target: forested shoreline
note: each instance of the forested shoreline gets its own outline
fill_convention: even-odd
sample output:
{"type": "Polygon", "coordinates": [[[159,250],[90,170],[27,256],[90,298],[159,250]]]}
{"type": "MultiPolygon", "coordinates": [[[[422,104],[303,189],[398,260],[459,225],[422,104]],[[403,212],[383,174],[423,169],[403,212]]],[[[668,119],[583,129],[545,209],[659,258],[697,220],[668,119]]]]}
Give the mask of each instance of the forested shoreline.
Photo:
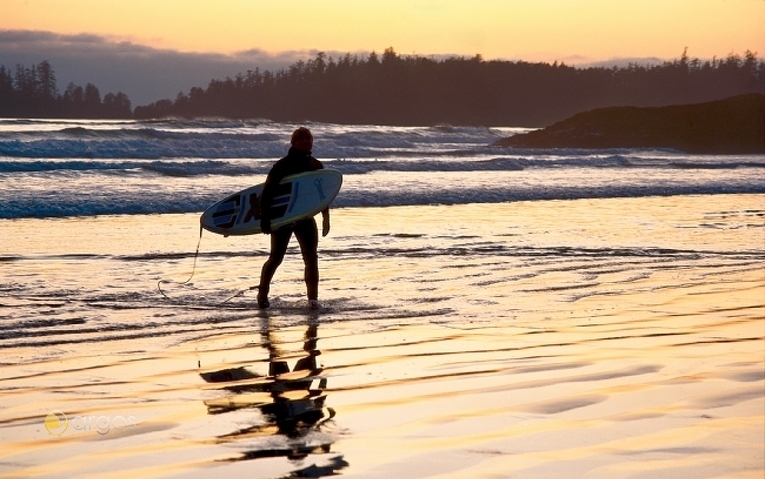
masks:
{"type": "Polygon", "coordinates": [[[52,66],[45,62],[28,69],[18,64],[14,75],[7,67],[0,67],[0,117],[111,118],[216,117],[281,121],[403,125],[546,126],[580,112],[611,106],[647,107],[706,102],[747,93],[765,93],[765,62],[748,50],[743,57],[732,54],[726,58],[707,61],[690,59],[684,52],[680,59],[656,65],[580,68],[559,64],[483,60],[480,55],[470,58],[456,57],[439,60],[418,56],[401,56],[390,47],[381,55],[373,53],[364,57],[348,54],[336,60],[320,52],[313,60],[297,62],[288,68],[274,72],[255,69],[232,78],[212,79],[206,88],[195,87],[173,99],[163,99],[131,110],[129,98],[124,93],[107,94],[102,100],[96,86],[89,84],[84,88],[69,83],[63,94],[58,91],[52,66]]]}
{"type": "Polygon", "coordinates": [[[107,93],[102,99],[99,89],[91,83],[87,83],[85,88],[70,82],[64,92],[59,92],[54,68],[49,62],[45,61],[27,68],[18,64],[14,72],[0,64],[0,117],[28,118],[121,119],[133,118],[131,103],[127,95],[121,92],[115,93],[107,93]]]}

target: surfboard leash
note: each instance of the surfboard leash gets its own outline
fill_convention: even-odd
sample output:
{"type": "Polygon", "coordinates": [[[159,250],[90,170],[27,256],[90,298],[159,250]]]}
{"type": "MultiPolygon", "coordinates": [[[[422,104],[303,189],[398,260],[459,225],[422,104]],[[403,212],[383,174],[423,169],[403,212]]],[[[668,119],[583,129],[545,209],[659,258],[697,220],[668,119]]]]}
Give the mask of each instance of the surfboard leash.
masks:
{"type": "MultiPolygon", "coordinates": [[[[189,283],[195,274],[200,247],[204,229],[200,224],[199,239],[194,256],[193,265],[191,274],[188,279],[182,282],[178,282],[171,280],[162,279],[158,281],[157,288],[161,295],[167,299],[172,299],[162,290],[161,285],[164,283],[172,283],[181,285],[189,283]]],[[[225,304],[249,291],[261,289],[259,284],[242,290],[221,302],[219,305],[225,304]]]]}
{"type": "Polygon", "coordinates": [[[190,282],[194,275],[196,270],[197,261],[199,253],[202,238],[203,234],[203,228],[200,224],[200,230],[198,243],[196,249],[194,256],[193,265],[191,274],[188,279],[182,282],[178,282],[170,280],[162,279],[157,282],[157,287],[161,295],[167,299],[170,299],[161,288],[161,284],[164,283],[186,284],[190,282]]]}
{"type": "Polygon", "coordinates": [[[235,298],[240,296],[249,291],[255,290],[259,290],[260,288],[260,284],[253,286],[246,288],[238,292],[220,303],[218,305],[222,305],[227,303],[235,298]]]}

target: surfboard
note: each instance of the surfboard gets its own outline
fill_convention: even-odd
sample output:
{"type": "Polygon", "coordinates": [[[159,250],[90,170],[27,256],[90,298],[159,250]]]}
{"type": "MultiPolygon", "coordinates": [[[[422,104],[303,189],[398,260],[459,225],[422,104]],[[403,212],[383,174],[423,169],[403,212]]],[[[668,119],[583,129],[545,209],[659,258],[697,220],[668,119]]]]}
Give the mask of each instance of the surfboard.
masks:
{"type": "MultiPolygon", "coordinates": [[[[331,169],[322,169],[286,177],[280,182],[271,207],[271,225],[273,230],[292,224],[302,219],[313,216],[327,208],[337,195],[342,185],[342,175],[339,171],[331,169]]],[[[260,225],[260,199],[264,183],[237,192],[214,204],[204,211],[200,219],[202,228],[212,232],[226,236],[233,235],[250,235],[262,232],[260,225]]]]}

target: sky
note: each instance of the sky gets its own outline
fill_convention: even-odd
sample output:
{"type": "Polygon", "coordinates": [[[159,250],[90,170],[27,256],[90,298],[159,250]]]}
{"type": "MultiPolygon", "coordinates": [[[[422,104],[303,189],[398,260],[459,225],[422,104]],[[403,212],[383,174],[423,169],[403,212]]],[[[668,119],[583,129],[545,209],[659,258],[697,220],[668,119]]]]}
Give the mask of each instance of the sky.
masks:
{"type": "Polygon", "coordinates": [[[11,67],[49,61],[55,68],[61,89],[70,81],[83,85],[91,81],[103,91],[128,93],[135,106],[164,98],[174,98],[178,92],[251,69],[279,69],[323,51],[331,55],[379,53],[390,47],[402,55],[440,56],[445,55],[537,62],[563,62],[574,65],[623,60],[674,60],[687,48],[689,57],[707,59],[753,51],[765,57],[765,0],[288,0],[0,0],[0,64],[11,67]]]}

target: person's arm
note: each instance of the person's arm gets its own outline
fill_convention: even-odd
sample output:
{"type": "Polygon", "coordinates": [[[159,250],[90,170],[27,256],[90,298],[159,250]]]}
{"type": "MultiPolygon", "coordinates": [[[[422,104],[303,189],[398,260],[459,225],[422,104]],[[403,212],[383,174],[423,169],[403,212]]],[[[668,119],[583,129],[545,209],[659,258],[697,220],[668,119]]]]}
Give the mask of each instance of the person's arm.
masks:
{"type": "Polygon", "coordinates": [[[262,234],[271,234],[272,232],[270,221],[270,212],[272,200],[270,177],[266,182],[266,185],[261,193],[261,196],[259,204],[260,208],[260,223],[262,234]]]}
{"type": "Polygon", "coordinates": [[[272,234],[270,213],[271,211],[271,206],[275,192],[280,182],[283,178],[285,176],[280,164],[277,162],[268,174],[265,184],[261,194],[260,203],[260,219],[261,231],[265,234],[272,234]]]}
{"type": "Polygon", "coordinates": [[[272,232],[270,219],[265,217],[262,217],[260,221],[261,228],[261,232],[264,234],[271,234],[272,232]]]}
{"type": "Polygon", "coordinates": [[[329,234],[330,230],[330,220],[329,207],[326,208],[326,209],[322,211],[322,236],[325,237],[329,234]]]}

